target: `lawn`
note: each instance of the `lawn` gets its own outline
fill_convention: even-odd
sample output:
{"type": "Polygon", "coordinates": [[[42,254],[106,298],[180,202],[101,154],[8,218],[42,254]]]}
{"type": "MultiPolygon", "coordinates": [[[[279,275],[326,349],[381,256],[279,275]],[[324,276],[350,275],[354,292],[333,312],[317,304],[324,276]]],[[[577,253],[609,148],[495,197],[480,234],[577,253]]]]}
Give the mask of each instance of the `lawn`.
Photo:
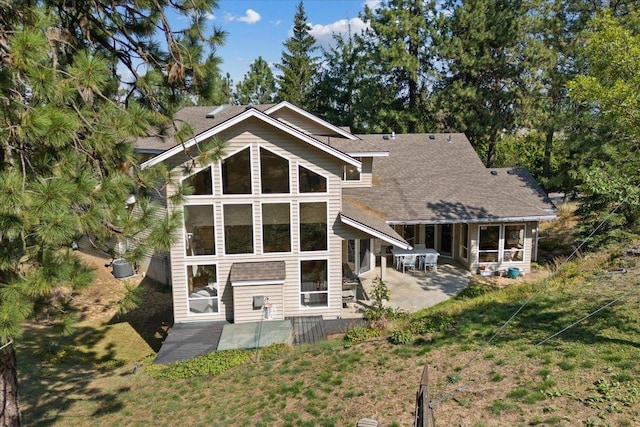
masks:
{"type": "MultiPolygon", "coordinates": [[[[220,354],[198,360],[195,364],[160,369],[150,366],[167,311],[147,312],[147,323],[136,316],[120,318],[112,315],[101,323],[98,315],[87,319],[75,344],[61,341],[34,327],[18,348],[21,400],[25,425],[62,426],[106,425],[149,426],[199,425],[218,426],[353,426],[360,417],[376,418],[385,426],[409,426],[413,422],[416,394],[424,365],[428,364],[436,425],[491,426],[640,426],[640,358],[640,316],[638,306],[640,295],[638,258],[621,250],[589,256],[560,266],[550,277],[502,288],[490,281],[478,281],[461,295],[435,307],[391,322],[381,336],[347,342],[340,337],[315,345],[230,355],[224,362],[233,361],[225,371],[215,375],[198,372],[198,367],[220,366],[220,354]],[[570,324],[620,297],[624,298],[545,343],[537,344],[570,324]],[[501,326],[521,307],[521,311],[492,339],[501,326]],[[187,371],[190,378],[162,378],[187,371]],[[626,273],[616,272],[623,266],[626,273]]],[[[162,300],[163,290],[143,283],[148,294],[162,300]]]]}

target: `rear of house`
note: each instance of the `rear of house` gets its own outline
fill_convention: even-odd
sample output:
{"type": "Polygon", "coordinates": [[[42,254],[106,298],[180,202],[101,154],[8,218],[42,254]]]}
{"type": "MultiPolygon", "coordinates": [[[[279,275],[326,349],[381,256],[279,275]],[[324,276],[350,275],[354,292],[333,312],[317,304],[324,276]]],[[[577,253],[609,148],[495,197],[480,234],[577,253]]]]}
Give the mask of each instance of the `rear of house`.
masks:
{"type": "MultiPolygon", "coordinates": [[[[486,170],[464,135],[367,135],[355,136],[285,102],[267,106],[188,107],[178,115],[193,125],[195,136],[181,145],[169,138],[166,146],[154,139],[141,140],[137,147],[148,156],[143,168],[162,162],[170,169],[175,183],[187,184],[195,190],[178,205],[167,204],[167,209],[181,211],[184,226],[167,257],[173,294],[175,323],[224,320],[240,323],[312,315],[334,318],[341,317],[345,268],[359,274],[385,263],[392,247],[410,249],[416,244],[437,249],[442,258],[474,270],[480,267],[498,269],[516,265],[526,271],[536,255],[538,221],[554,216],[539,189],[524,170],[486,170]],[[212,137],[227,142],[221,159],[211,160],[198,154],[212,137]]],[[[177,187],[168,186],[167,202],[177,187]]]]}

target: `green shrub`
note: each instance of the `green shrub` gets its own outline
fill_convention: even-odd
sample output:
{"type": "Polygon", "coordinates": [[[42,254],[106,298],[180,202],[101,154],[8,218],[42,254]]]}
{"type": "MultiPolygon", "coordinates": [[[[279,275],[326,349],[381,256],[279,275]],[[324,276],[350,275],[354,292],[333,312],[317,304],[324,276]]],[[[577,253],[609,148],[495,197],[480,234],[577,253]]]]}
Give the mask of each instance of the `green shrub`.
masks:
{"type": "Polygon", "coordinates": [[[192,359],[163,366],[155,365],[152,367],[151,374],[154,378],[181,379],[209,375],[217,375],[222,373],[233,367],[243,364],[248,360],[252,351],[246,350],[228,350],[211,353],[192,359]]]}
{"type": "Polygon", "coordinates": [[[453,318],[450,314],[441,312],[434,312],[421,317],[412,319],[410,323],[410,332],[417,334],[421,334],[439,332],[443,332],[451,328],[453,322],[453,318]]]}
{"type": "Polygon", "coordinates": [[[349,330],[344,336],[345,346],[349,346],[352,344],[365,341],[371,338],[381,336],[381,331],[369,327],[363,326],[356,326],[349,330]]]}
{"type": "Polygon", "coordinates": [[[395,329],[388,340],[393,344],[398,345],[410,345],[413,341],[413,335],[410,330],[404,329],[395,329]]]}

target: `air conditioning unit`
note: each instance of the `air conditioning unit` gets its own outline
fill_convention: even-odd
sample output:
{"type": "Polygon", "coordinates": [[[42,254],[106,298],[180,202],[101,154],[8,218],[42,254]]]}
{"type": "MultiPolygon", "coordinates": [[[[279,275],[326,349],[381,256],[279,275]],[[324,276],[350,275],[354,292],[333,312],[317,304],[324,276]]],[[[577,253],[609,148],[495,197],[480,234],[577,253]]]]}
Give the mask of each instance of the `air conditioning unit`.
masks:
{"type": "Polygon", "coordinates": [[[112,262],[112,267],[113,269],[112,273],[117,279],[133,276],[134,274],[133,269],[131,265],[127,260],[123,259],[117,259],[112,262]]]}

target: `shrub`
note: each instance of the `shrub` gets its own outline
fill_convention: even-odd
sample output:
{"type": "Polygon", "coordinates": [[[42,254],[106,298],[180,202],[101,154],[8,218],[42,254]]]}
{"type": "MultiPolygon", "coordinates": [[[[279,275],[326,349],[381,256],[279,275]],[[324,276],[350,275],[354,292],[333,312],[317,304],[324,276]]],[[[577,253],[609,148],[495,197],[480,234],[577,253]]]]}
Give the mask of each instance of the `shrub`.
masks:
{"type": "Polygon", "coordinates": [[[410,345],[413,341],[413,335],[410,330],[404,329],[398,329],[394,331],[388,340],[393,344],[398,345],[410,345]]]}
{"type": "Polygon", "coordinates": [[[189,378],[198,376],[213,375],[221,374],[231,368],[244,363],[250,358],[251,351],[247,350],[227,350],[225,351],[215,352],[192,359],[163,366],[155,365],[152,367],[151,374],[154,378],[165,378],[171,380],[189,378]]]}
{"type": "Polygon", "coordinates": [[[371,338],[380,336],[381,332],[379,330],[364,326],[356,326],[349,330],[344,336],[345,346],[348,347],[352,344],[365,341],[371,338]]]}

